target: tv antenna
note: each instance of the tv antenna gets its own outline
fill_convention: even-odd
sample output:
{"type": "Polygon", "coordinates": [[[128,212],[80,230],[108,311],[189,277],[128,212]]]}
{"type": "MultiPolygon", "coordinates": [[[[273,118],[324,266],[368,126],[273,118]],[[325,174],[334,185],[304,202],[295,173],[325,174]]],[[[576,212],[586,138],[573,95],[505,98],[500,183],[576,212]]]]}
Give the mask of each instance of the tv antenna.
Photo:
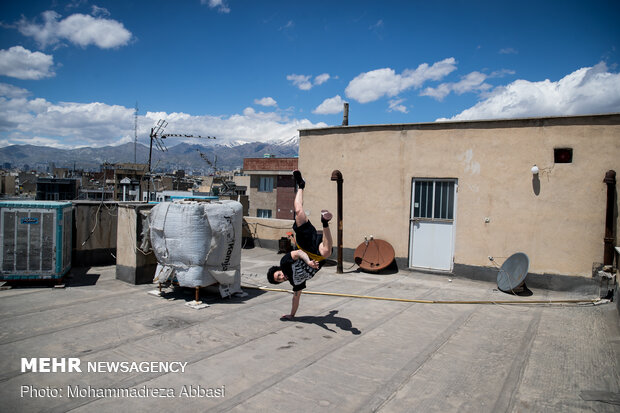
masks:
{"type": "Polygon", "coordinates": [[[147,203],[150,196],[150,182],[152,178],[151,173],[152,151],[154,142],[159,150],[166,153],[167,149],[163,140],[169,137],[194,138],[209,139],[217,139],[212,136],[204,136],[188,134],[183,134],[163,133],[168,124],[164,119],[160,119],[155,126],[156,127],[151,128],[150,137],[149,159],[148,164],[148,170],[149,178],[147,188],[147,203]]]}
{"type": "Polygon", "coordinates": [[[196,149],[200,156],[213,170],[213,177],[211,193],[213,193],[213,188],[216,182],[216,179],[219,177],[221,185],[220,195],[236,195],[236,185],[234,181],[227,181],[225,176],[221,174],[217,167],[217,155],[214,155],[214,160],[215,161],[211,162],[206,155],[200,151],[201,150],[196,149]]]}
{"type": "Polygon", "coordinates": [[[218,173],[217,164],[217,155],[214,155],[214,161],[212,162],[208,159],[207,155],[201,152],[200,150],[196,149],[200,156],[213,170],[214,177],[218,173]]]}

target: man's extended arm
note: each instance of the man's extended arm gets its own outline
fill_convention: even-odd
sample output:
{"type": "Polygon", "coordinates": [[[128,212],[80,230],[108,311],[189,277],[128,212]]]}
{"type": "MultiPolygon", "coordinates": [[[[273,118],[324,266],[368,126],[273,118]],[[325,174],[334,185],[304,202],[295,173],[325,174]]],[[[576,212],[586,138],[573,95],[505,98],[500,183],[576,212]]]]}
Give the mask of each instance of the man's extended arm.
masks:
{"type": "Polygon", "coordinates": [[[298,308],[302,291],[301,290],[299,291],[294,291],[293,293],[292,304],[291,313],[287,315],[285,315],[281,318],[289,319],[293,319],[295,315],[298,308]]]}

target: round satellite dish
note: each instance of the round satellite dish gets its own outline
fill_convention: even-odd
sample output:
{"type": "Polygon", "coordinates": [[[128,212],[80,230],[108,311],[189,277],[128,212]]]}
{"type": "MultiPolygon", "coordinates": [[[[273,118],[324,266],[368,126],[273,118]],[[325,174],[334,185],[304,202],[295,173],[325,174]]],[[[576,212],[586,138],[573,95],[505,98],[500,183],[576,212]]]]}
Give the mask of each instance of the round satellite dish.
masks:
{"type": "Polygon", "coordinates": [[[519,252],[509,257],[502,265],[497,276],[497,282],[499,290],[506,292],[514,292],[515,289],[521,288],[524,284],[529,268],[529,259],[526,254],[519,252]]]}
{"type": "Polygon", "coordinates": [[[389,266],[393,261],[395,257],[395,253],[393,247],[386,241],[378,239],[372,239],[363,242],[355,249],[354,258],[356,264],[363,270],[374,272],[379,271],[389,266]]]}

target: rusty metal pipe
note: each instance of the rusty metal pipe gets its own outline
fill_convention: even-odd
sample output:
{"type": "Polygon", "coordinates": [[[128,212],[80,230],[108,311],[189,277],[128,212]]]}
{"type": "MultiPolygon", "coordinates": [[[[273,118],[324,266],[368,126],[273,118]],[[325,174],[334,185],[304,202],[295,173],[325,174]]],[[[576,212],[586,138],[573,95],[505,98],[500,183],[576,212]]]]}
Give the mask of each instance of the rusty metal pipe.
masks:
{"type": "Polygon", "coordinates": [[[616,172],[610,169],[605,175],[604,181],[607,185],[607,193],[606,216],[605,228],[604,247],[604,256],[603,265],[613,265],[614,257],[614,246],[615,242],[614,231],[614,217],[616,193],[616,172]]]}
{"type": "Polygon", "coordinates": [[[337,222],[338,226],[337,235],[337,273],[342,275],[343,271],[343,178],[342,173],[338,170],[334,170],[331,176],[331,180],[337,182],[337,222]]]}

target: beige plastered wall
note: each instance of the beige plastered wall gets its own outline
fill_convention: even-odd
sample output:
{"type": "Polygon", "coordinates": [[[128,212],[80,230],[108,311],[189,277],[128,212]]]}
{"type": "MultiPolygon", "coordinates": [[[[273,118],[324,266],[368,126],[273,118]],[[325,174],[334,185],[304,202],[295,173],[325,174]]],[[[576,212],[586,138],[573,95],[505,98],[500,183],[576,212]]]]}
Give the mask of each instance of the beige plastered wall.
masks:
{"type": "Polygon", "coordinates": [[[287,233],[293,232],[292,228],[294,221],[292,220],[274,219],[258,218],[249,216],[251,217],[244,217],[247,227],[251,232],[251,236],[260,240],[266,240],[277,241],[282,237],[287,237],[287,233]]]}
{"type": "Polygon", "coordinates": [[[258,191],[258,188],[261,176],[255,175],[251,177],[251,184],[248,191],[250,200],[249,211],[250,216],[257,217],[257,209],[266,209],[272,211],[272,217],[276,217],[277,203],[277,189],[276,184],[277,180],[277,176],[267,175],[261,175],[264,176],[272,176],[274,180],[274,189],[270,192],[262,192],[258,191]]]}
{"type": "MultiPolygon", "coordinates": [[[[603,182],[606,171],[612,169],[620,174],[620,115],[494,121],[327,128],[300,132],[299,165],[307,182],[304,205],[311,220],[318,221],[321,208],[336,211],[336,183],[330,180],[332,171],[338,169],[343,173],[343,217],[344,247],[354,249],[369,235],[390,242],[399,258],[409,258],[411,192],[412,178],[455,178],[459,180],[456,204],[454,264],[491,266],[487,256],[506,257],[520,250],[530,257],[530,273],[540,273],[591,276],[593,263],[602,262],[607,186],[603,182]],[[573,163],[554,165],[553,153],[556,147],[573,147],[573,163]],[[535,189],[531,168],[535,163],[540,169],[538,195],[535,189]]],[[[336,226],[332,224],[334,238],[336,226]]]]}

